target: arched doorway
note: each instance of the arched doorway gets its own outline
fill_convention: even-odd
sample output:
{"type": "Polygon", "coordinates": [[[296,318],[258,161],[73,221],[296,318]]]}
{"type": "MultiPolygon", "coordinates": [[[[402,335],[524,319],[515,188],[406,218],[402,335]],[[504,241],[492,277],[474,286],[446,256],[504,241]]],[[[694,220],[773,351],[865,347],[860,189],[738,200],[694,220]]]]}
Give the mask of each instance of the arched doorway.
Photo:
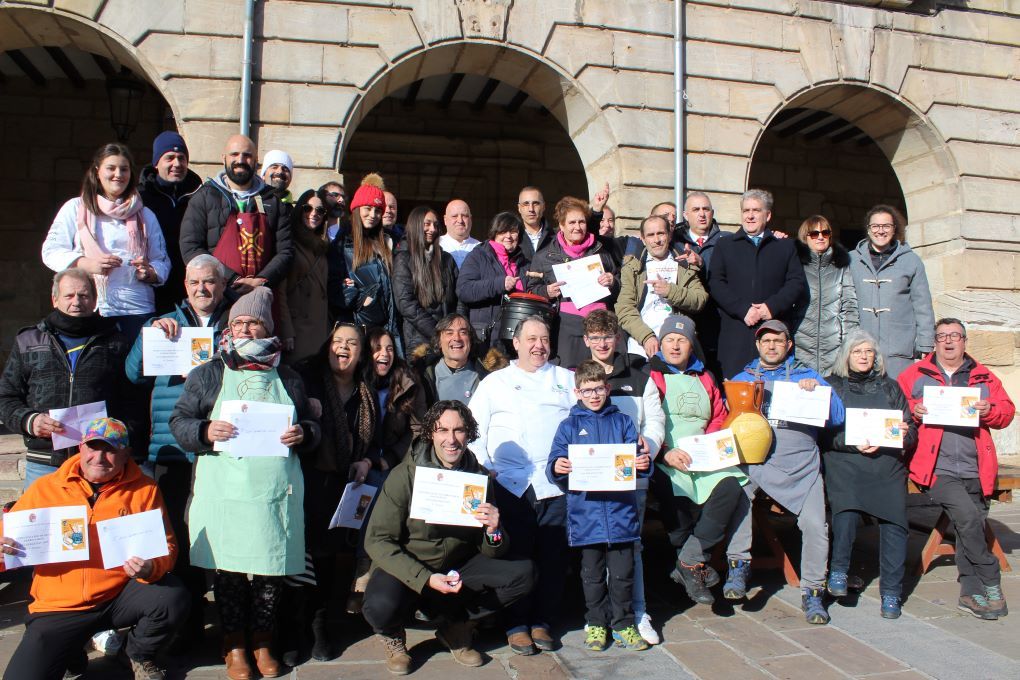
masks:
{"type": "Polygon", "coordinates": [[[542,188],[550,208],[562,194],[588,196],[593,188],[592,174],[614,186],[621,186],[611,133],[592,97],[572,78],[539,57],[504,45],[476,41],[449,43],[414,54],[375,78],[343,123],[336,161],[350,192],[366,171],[380,170],[401,201],[403,215],[417,202],[430,202],[440,210],[448,199],[461,196],[473,206],[475,237],[483,236],[489,218],[500,210],[515,210],[518,189],[532,183],[542,188]]]}
{"type": "Polygon", "coordinates": [[[5,245],[0,251],[0,360],[4,359],[17,328],[37,322],[50,308],[49,293],[52,274],[41,262],[40,249],[51,221],[62,203],[79,193],[83,172],[94,151],[102,144],[120,139],[131,147],[139,168],[150,162],[152,138],[162,130],[175,127],[170,105],[145,76],[145,70],[126,47],[96,26],[59,14],[29,9],[5,9],[0,54],[0,122],[7,157],[12,160],[0,172],[0,237],[5,245]],[[115,106],[124,105],[126,115],[118,132],[111,124],[111,98],[115,106]]]}

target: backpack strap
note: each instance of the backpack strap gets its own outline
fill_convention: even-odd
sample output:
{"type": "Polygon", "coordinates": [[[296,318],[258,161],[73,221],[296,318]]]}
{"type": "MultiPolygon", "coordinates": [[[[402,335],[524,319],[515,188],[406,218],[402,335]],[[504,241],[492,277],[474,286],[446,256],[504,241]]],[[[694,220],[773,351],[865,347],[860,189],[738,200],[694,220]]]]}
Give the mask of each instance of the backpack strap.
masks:
{"type": "Polygon", "coordinates": [[[657,370],[650,370],[650,376],[657,388],[660,395],[660,399],[664,399],[666,394],[666,386],[663,373],[657,370]]]}

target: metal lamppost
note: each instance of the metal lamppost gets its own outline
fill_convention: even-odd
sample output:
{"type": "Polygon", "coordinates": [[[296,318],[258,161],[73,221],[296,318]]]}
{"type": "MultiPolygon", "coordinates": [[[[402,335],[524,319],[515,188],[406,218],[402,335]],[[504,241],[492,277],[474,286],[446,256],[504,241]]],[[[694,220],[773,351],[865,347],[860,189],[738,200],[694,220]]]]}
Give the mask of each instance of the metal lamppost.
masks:
{"type": "Polygon", "coordinates": [[[118,141],[126,143],[130,135],[138,125],[141,117],[141,105],[145,90],[145,84],[137,79],[128,69],[122,68],[120,74],[108,78],[106,86],[109,104],[111,125],[116,133],[118,141]]]}

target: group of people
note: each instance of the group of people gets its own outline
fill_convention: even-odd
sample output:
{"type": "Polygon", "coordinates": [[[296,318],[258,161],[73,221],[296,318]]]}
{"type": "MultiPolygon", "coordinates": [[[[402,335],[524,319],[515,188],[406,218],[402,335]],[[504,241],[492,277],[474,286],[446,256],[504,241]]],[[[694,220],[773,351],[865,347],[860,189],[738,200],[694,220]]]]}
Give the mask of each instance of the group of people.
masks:
{"type": "MultiPolygon", "coordinates": [[[[188,148],[177,133],[162,133],[138,182],[129,150],[115,143],[100,148],[85,174],[81,194],[62,207],[43,243],[43,261],[54,270],[51,314],[18,335],[0,381],[0,422],[24,436],[28,453],[26,492],[13,510],[87,503],[91,538],[101,519],[157,508],[163,512],[171,554],[102,573],[97,543],[87,562],[38,565],[26,633],[4,678],[54,678],[84,666],[83,645],[97,629],[133,626],[125,649],[139,679],[163,678],[154,655],[170,638],[201,639],[208,583],[212,582],[228,678],[276,677],[305,658],[331,659],[337,652],[330,624],[341,552],[355,552],[355,571],[345,605],[364,617],[380,639],[389,671],[402,675],[413,668],[404,630],[413,613],[436,624],[437,638],[465,666],[484,663],[471,640],[476,621],[493,618],[519,655],[556,649],[571,548],[579,548],[589,649],[645,649],[660,639],[646,608],[641,543],[647,493],[654,493],[677,561],[670,575],[696,603],[712,603],[717,583],[728,600],[745,598],[751,573],[751,503],[759,491],[795,515],[802,534],[801,580],[806,621],[828,623],[827,596],[840,598],[856,585],[850,570],[853,541],[862,516],[876,517],[881,531],[881,616],[900,616],[907,533],[907,476],[948,512],[956,527],[961,608],[985,620],[1006,615],[997,562],[983,539],[997,462],[989,430],[1008,426],[1016,409],[995,376],[966,352],[966,327],[958,319],[935,320],[923,265],[904,240],[905,221],[894,207],[879,205],[867,213],[865,239],[848,254],[824,216],[810,216],[793,239],[770,229],[772,196],[759,189],[742,195],[740,230],[720,231],[708,195],[692,191],[682,207],[658,203],[641,223],[639,236],[617,236],[607,185],[589,202],[568,195],[556,203],[551,224],[540,188],[522,188],[516,209],[493,217],[484,243],[472,238],[471,207],[455,198],[444,211],[418,206],[399,224],[396,198],[377,175],[366,176],[348,203],[343,185],[333,182],[293,197],[290,155],[272,150],[256,175],[256,145],[240,134],[227,140],[220,174],[202,183],[188,167],[188,148]],[[771,419],[773,443],[765,461],[698,473],[680,440],[721,430],[731,408],[720,389],[724,381],[763,383],[766,415],[776,382],[833,387],[824,427],[771,419]],[[485,501],[471,506],[478,527],[437,525],[410,516],[415,474],[425,467],[489,475],[485,501]],[[569,447],[580,444],[632,445],[634,491],[571,491],[569,447]],[[223,406],[235,401],[270,403],[290,414],[279,441],[289,455],[238,457],[220,450],[240,433],[223,406]],[[212,328],[217,352],[186,375],[146,375],[143,326],[174,339],[188,327],[212,328]],[[846,444],[845,408],[892,409],[902,413],[903,449],[846,444]],[[925,386],[977,386],[976,429],[924,423],[925,386]],[[596,255],[604,298],[576,306],[553,266],[596,255]],[[78,448],[53,448],[52,436],[69,430],[50,410],[102,401],[108,415],[86,426],[78,448]],[[347,484],[377,487],[360,532],[329,526],[347,484]],[[520,319],[509,342],[502,333],[504,303],[516,292],[541,296],[554,312],[520,319]],[[719,544],[726,552],[725,582],[709,561],[719,544]]],[[[4,536],[0,549],[18,555],[18,541],[4,536]]]]}

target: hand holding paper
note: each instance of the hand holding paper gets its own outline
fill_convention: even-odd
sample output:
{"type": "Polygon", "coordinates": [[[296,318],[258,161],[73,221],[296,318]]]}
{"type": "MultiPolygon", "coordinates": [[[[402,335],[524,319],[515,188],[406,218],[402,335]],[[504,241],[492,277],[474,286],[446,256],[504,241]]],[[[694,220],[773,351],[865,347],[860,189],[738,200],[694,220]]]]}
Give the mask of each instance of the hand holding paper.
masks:
{"type": "Polygon", "coordinates": [[[134,578],[145,578],[145,576],[132,576],[132,573],[151,573],[151,563],[147,566],[142,563],[149,559],[169,555],[169,549],[161,510],[156,509],[97,522],[96,526],[103,560],[104,569],[124,567],[126,573],[134,578]]]}
{"type": "Polygon", "coordinates": [[[98,401],[62,409],[53,409],[49,410],[49,416],[62,425],[62,432],[54,431],[52,435],[53,449],[59,449],[73,447],[77,447],[80,443],[83,431],[87,428],[88,423],[94,419],[107,417],[107,413],[105,401],[98,401]]]}

